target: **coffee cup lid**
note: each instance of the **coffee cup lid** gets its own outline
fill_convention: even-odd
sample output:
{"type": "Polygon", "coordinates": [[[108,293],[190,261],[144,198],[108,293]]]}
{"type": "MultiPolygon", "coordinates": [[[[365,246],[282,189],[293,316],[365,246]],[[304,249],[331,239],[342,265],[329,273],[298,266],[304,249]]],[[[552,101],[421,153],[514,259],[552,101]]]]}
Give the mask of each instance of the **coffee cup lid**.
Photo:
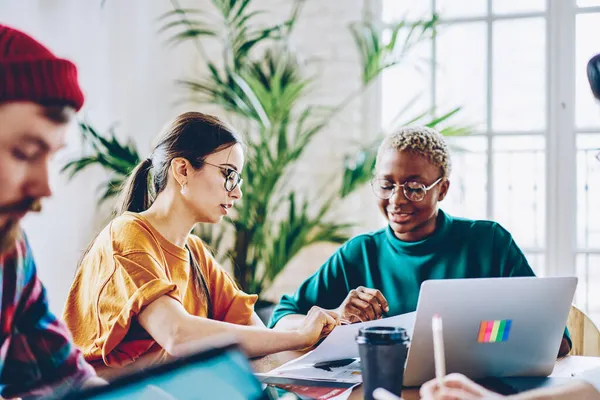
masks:
{"type": "Polygon", "coordinates": [[[377,344],[386,343],[400,343],[409,340],[408,334],[405,329],[401,327],[377,326],[366,327],[360,328],[358,335],[356,339],[360,342],[377,344]]]}

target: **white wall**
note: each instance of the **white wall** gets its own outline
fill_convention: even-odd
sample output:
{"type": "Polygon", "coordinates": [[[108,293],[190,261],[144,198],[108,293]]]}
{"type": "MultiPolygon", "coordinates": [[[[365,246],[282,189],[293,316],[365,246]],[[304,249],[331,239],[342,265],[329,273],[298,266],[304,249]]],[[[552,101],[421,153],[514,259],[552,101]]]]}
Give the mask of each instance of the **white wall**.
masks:
{"type": "MultiPolygon", "coordinates": [[[[164,123],[186,107],[173,105],[182,93],[173,82],[196,69],[197,53],[191,44],[169,49],[164,43],[165,36],[157,35],[159,25],[156,18],[172,7],[168,0],[108,0],[102,9],[100,0],[21,0],[17,1],[0,1],[0,22],[23,29],[39,39],[59,55],[73,60],[78,66],[86,100],[83,112],[95,126],[104,129],[114,122],[119,122],[118,133],[123,137],[132,137],[144,157],[149,150],[150,142],[164,123]]],[[[44,212],[27,217],[24,224],[32,244],[41,276],[48,290],[53,311],[60,313],[80,254],[89,241],[106,222],[106,215],[96,209],[97,188],[107,177],[101,169],[90,170],[69,183],[59,172],[61,166],[82,149],[77,129],[73,129],[69,137],[67,149],[56,157],[52,169],[53,197],[44,203],[44,212]]],[[[360,74],[357,54],[347,27],[350,22],[360,19],[363,11],[362,0],[328,1],[308,0],[293,42],[306,59],[315,61],[312,68],[319,77],[313,99],[326,104],[335,104],[358,85],[360,74]]],[[[366,128],[379,121],[378,107],[366,100],[353,103],[326,132],[316,140],[298,171],[297,185],[307,187],[323,182],[322,170],[340,165],[343,144],[360,138],[366,128]]],[[[282,290],[292,290],[303,277],[318,267],[334,248],[325,246],[315,251],[307,251],[300,256],[271,297],[277,298],[282,290]]],[[[369,193],[363,193],[339,210],[341,215],[362,222],[357,231],[380,226],[369,193]]],[[[291,2],[286,0],[260,0],[260,4],[272,9],[274,15],[285,16],[291,2]]],[[[180,2],[185,6],[199,7],[208,2],[188,0],[180,2]]]]}

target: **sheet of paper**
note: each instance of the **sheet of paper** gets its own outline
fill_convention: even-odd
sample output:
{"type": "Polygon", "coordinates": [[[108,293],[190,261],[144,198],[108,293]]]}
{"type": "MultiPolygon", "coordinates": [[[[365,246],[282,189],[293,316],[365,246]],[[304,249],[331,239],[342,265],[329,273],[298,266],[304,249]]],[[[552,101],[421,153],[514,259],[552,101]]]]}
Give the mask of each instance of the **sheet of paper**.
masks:
{"type": "Polygon", "coordinates": [[[406,330],[410,338],[412,338],[414,327],[416,312],[412,312],[396,316],[368,322],[346,325],[336,327],[322,343],[316,348],[302,357],[291,361],[277,369],[280,370],[299,367],[303,365],[310,365],[315,363],[353,358],[359,358],[358,346],[355,339],[360,328],[370,326],[384,326],[401,327],[406,330]]]}
{"type": "Polygon", "coordinates": [[[274,381],[270,378],[286,378],[306,381],[323,382],[337,382],[357,384],[362,382],[361,370],[359,360],[357,358],[345,360],[344,365],[321,366],[317,368],[313,365],[304,364],[300,367],[289,369],[277,369],[267,373],[260,373],[256,374],[263,383],[269,383],[274,381]]]}
{"type": "Polygon", "coordinates": [[[555,367],[550,377],[574,377],[587,371],[599,368],[600,366],[600,357],[571,356],[568,356],[558,361],[555,365],[555,367]]]}

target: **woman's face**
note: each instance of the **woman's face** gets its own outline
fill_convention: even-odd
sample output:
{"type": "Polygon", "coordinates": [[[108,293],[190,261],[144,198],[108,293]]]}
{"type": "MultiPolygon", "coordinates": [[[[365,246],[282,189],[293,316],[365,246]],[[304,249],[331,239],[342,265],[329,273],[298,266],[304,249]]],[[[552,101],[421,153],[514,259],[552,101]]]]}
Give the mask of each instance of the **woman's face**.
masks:
{"type": "Polygon", "coordinates": [[[426,157],[411,151],[398,151],[394,149],[381,151],[377,160],[376,175],[373,181],[374,190],[389,194],[392,187],[396,186],[389,199],[378,198],[378,206],[385,217],[389,222],[391,228],[400,240],[410,242],[422,240],[434,232],[436,227],[436,219],[438,211],[438,202],[442,200],[447,193],[449,186],[448,180],[443,179],[425,193],[425,197],[420,201],[412,201],[406,198],[402,187],[397,186],[410,182],[416,182],[409,187],[419,187],[416,183],[428,187],[435,183],[442,175],[441,168],[432,164],[426,157]]]}
{"type": "Polygon", "coordinates": [[[237,144],[207,156],[203,167],[197,170],[191,169],[182,196],[188,208],[194,215],[196,222],[207,223],[219,223],[223,217],[229,213],[234,205],[235,201],[242,197],[241,182],[237,183],[242,171],[244,163],[244,154],[241,145],[237,144]],[[232,191],[226,190],[226,184],[228,188],[235,187],[232,191]]]}

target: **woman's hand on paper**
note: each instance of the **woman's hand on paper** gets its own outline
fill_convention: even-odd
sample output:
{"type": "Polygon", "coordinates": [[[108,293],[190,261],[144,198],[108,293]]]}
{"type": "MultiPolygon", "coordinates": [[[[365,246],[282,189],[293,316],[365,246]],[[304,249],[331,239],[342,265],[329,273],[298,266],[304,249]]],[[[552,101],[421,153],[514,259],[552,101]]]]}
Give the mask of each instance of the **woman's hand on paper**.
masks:
{"type": "Polygon", "coordinates": [[[347,321],[351,323],[364,322],[381,318],[383,314],[389,311],[388,302],[379,290],[359,286],[359,287],[350,291],[346,298],[336,311],[339,313],[342,322],[347,321]]]}
{"type": "Polygon", "coordinates": [[[304,322],[298,330],[300,333],[306,340],[305,346],[308,347],[314,345],[318,340],[327,335],[341,322],[338,313],[315,306],[313,306],[304,319],[304,322]]]}
{"type": "Polygon", "coordinates": [[[462,374],[451,374],[444,377],[442,388],[436,379],[430,381],[426,383],[421,387],[420,392],[421,399],[426,400],[465,400],[488,399],[499,399],[504,397],[490,391],[472,381],[462,374]]]}

